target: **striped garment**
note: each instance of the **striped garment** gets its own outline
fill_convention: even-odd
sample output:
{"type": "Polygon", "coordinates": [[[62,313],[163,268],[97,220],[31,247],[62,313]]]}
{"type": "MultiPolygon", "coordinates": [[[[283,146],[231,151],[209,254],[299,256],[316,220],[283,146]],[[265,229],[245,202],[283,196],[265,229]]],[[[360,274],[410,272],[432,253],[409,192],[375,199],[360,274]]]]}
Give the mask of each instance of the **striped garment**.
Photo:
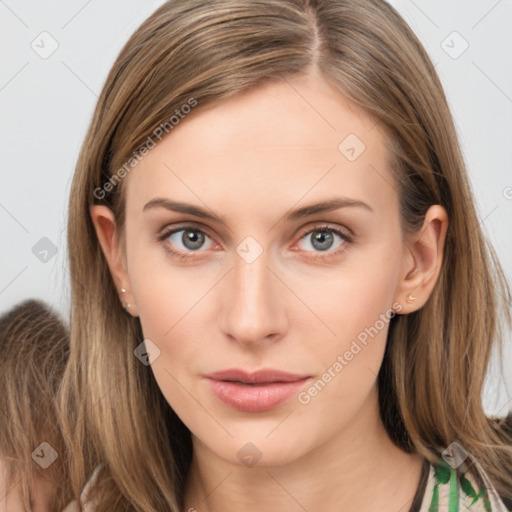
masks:
{"type": "Polygon", "coordinates": [[[473,470],[458,470],[450,466],[443,458],[439,458],[438,462],[430,465],[429,474],[419,512],[456,512],[460,511],[487,512],[511,512],[511,509],[507,509],[480,464],[473,457],[473,470]]]}

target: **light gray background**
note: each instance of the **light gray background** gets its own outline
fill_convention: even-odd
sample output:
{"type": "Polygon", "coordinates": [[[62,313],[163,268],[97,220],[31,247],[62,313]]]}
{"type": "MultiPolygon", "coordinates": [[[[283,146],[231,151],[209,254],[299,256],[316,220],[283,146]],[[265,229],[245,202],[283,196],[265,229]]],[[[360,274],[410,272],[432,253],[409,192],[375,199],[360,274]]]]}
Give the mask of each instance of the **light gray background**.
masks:
{"type": "MultiPolygon", "coordinates": [[[[67,318],[69,311],[69,274],[67,264],[66,233],[67,201],[76,159],[98,96],[109,69],[122,46],[136,27],[160,5],[162,1],[65,0],[57,1],[0,0],[0,49],[2,60],[0,80],[1,123],[0,256],[0,313],[27,297],[43,298],[67,318]],[[51,44],[59,45],[49,57],[42,53],[51,49],[51,44]],[[40,252],[54,246],[56,254],[40,252]]],[[[512,0],[391,0],[391,4],[401,13],[426,47],[442,80],[455,119],[477,202],[482,226],[497,251],[510,283],[512,268],[512,0]]],[[[512,405],[512,338],[509,333],[502,376],[495,358],[489,373],[484,396],[485,412],[504,416],[512,405]]]]}

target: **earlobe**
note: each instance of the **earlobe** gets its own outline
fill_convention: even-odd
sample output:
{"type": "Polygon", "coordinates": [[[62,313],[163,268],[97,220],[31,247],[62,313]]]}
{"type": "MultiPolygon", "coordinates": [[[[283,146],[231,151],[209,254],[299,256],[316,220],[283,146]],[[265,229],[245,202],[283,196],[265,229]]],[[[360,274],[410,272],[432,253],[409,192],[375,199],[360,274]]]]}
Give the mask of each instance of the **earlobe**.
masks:
{"type": "Polygon", "coordinates": [[[432,292],[439,276],[443,260],[444,247],[448,225],[448,217],[445,209],[439,205],[432,205],[427,212],[422,227],[417,234],[410,236],[406,248],[406,254],[402,271],[403,276],[397,288],[397,300],[404,305],[401,314],[407,314],[419,309],[426,303],[432,292]]]}
{"type": "Polygon", "coordinates": [[[134,312],[133,301],[131,297],[129,278],[117,235],[115,217],[111,209],[103,205],[92,205],[90,208],[90,213],[99,243],[108,265],[110,273],[114,282],[122,304],[124,308],[134,316],[138,316],[134,312]]]}

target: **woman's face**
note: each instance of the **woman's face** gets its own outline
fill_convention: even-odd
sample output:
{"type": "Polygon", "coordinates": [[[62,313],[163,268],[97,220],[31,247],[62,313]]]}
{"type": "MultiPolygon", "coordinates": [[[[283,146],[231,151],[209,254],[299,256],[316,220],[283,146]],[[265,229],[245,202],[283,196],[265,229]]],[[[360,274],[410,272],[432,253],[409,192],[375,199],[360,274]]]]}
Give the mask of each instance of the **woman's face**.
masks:
{"type": "MultiPolygon", "coordinates": [[[[144,335],[160,350],[150,367],[166,399],[192,433],[195,443],[234,464],[283,464],[299,457],[352,429],[359,429],[376,415],[376,380],[383,357],[389,320],[405,299],[397,286],[405,271],[405,248],[400,227],[398,197],[388,165],[388,155],[379,127],[319,78],[309,76],[267,85],[252,91],[190,114],[137,165],[127,178],[126,263],[133,309],[139,315],[144,335]],[[249,373],[266,368],[295,374],[296,383],[251,385],[213,381],[204,376],[227,369],[242,369],[249,373]],[[223,220],[169,210],[155,202],[156,198],[204,211],[223,220]],[[336,208],[324,209],[312,205],[340,201],[336,208]]],[[[266,375],[266,382],[281,379],[266,375]]]]}

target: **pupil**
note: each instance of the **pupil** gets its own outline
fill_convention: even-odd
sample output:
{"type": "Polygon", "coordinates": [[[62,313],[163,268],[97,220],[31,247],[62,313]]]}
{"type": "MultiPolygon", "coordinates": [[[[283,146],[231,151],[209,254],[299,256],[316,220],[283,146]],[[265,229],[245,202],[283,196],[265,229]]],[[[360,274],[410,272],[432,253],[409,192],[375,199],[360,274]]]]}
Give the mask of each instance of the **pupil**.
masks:
{"type": "Polygon", "coordinates": [[[190,230],[184,232],[183,238],[183,242],[186,247],[190,249],[196,249],[202,246],[203,240],[203,234],[190,230]]]}
{"type": "Polygon", "coordinates": [[[322,251],[329,249],[332,243],[332,234],[326,231],[318,231],[316,235],[314,236],[314,240],[313,245],[318,249],[322,251]],[[315,242],[320,242],[320,246],[315,245],[315,242]]]}

